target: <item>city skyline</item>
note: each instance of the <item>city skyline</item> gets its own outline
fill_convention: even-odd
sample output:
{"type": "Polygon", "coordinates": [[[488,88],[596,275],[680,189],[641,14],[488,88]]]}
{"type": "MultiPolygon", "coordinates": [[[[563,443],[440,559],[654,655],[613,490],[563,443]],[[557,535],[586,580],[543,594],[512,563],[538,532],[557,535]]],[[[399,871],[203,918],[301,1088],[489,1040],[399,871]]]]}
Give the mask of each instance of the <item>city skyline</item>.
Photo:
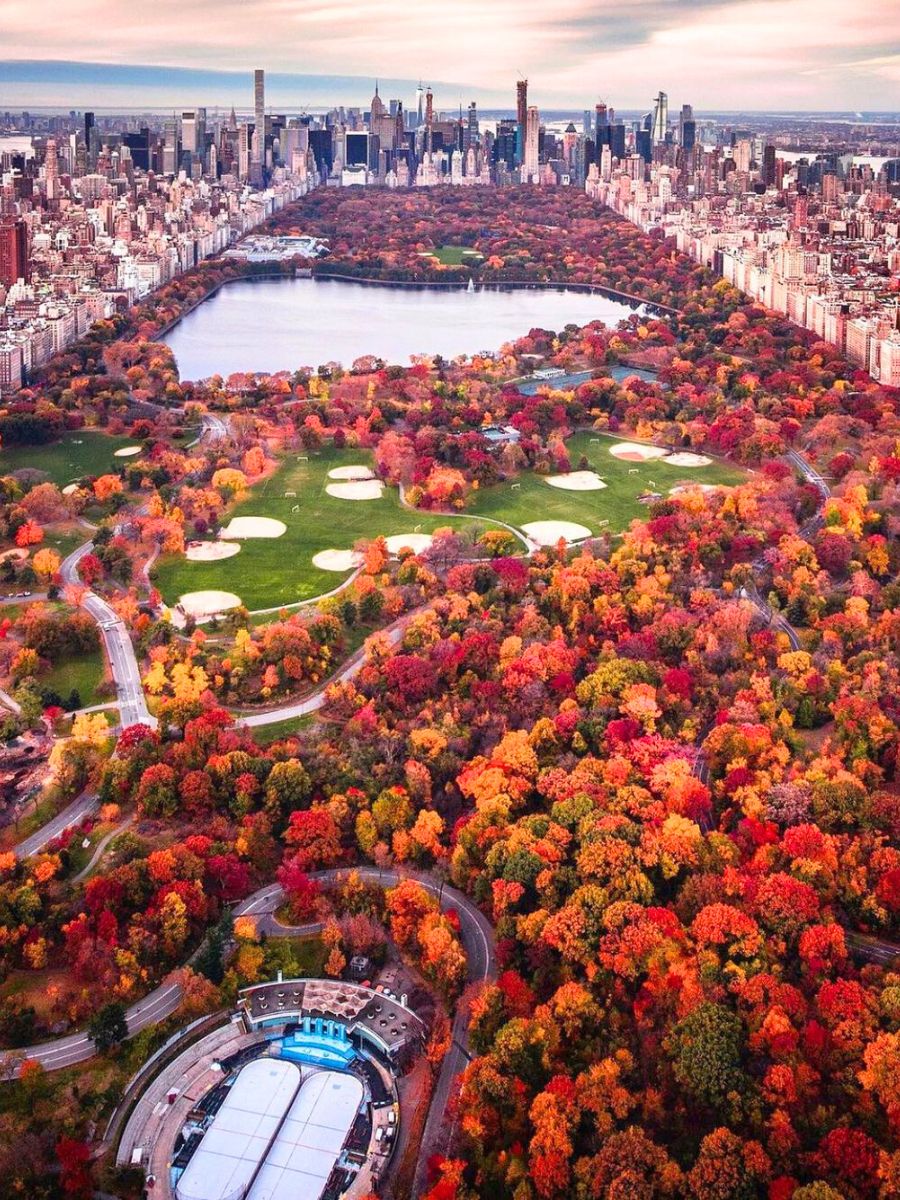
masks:
{"type": "Polygon", "coordinates": [[[483,103],[497,103],[506,93],[505,79],[520,74],[530,77],[543,108],[575,105],[592,96],[616,95],[622,107],[645,105],[646,80],[674,95],[690,93],[697,107],[813,111],[834,109],[888,111],[900,105],[900,17],[892,0],[864,0],[851,8],[835,0],[655,0],[634,4],[565,0],[562,8],[495,0],[486,5],[466,1],[454,7],[452,23],[437,6],[421,5],[408,10],[388,0],[363,8],[351,0],[310,8],[250,0],[242,6],[239,27],[201,0],[182,7],[162,0],[150,25],[136,25],[120,0],[57,0],[51,21],[37,27],[25,5],[5,6],[0,31],[6,59],[0,63],[0,104],[59,103],[186,102],[190,73],[217,77],[221,95],[205,96],[207,102],[229,103],[239,75],[252,60],[263,62],[274,80],[297,76],[296,95],[271,93],[281,103],[324,103],[345,98],[347,81],[388,75],[395,83],[420,77],[483,103]]]}

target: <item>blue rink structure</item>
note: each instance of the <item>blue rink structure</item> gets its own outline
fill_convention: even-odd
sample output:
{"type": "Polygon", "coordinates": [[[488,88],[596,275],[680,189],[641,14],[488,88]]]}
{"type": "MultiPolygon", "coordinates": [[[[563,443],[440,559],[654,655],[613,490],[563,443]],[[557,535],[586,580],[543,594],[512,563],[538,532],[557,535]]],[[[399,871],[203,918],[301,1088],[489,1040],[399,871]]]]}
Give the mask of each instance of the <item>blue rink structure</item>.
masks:
{"type": "Polygon", "coordinates": [[[349,1070],[351,1064],[358,1056],[357,1051],[349,1040],[346,1027],[343,1023],[320,1017],[302,1017],[299,1025],[273,1044],[273,1051],[279,1058],[302,1064],[337,1070],[349,1070]]]}

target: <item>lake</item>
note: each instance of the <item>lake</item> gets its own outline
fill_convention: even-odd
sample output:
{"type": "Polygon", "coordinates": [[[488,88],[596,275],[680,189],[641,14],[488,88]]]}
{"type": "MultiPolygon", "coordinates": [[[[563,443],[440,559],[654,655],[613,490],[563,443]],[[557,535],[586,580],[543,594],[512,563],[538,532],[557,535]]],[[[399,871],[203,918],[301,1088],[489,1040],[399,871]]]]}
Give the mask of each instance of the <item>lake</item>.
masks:
{"type": "Polygon", "coordinates": [[[629,306],[601,295],[562,290],[460,290],[378,286],[305,278],[297,279],[242,280],[229,284],[186,316],[164,339],[173,351],[183,380],[242,372],[271,372],[311,367],[334,361],[350,366],[357,358],[371,354],[393,364],[407,365],[414,354],[439,354],[446,358],[493,350],[537,327],[558,331],[571,322],[581,326],[598,319],[612,327],[635,311],[629,306]]]}

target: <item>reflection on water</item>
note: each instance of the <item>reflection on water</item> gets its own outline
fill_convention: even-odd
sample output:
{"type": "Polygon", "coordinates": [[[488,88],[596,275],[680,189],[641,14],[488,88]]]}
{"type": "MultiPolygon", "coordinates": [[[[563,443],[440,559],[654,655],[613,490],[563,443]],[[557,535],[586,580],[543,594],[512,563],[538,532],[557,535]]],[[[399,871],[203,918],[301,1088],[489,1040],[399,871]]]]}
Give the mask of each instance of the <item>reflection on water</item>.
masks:
{"type": "Polygon", "coordinates": [[[602,296],[561,290],[468,291],[386,287],[310,279],[274,279],[231,283],[183,319],[165,339],[174,352],[183,380],[235,372],[291,370],[336,361],[348,366],[360,356],[372,354],[391,363],[406,365],[413,354],[440,354],[446,358],[493,350],[537,327],[557,331],[570,323],[582,325],[596,319],[613,326],[634,312],[630,306],[602,296]]]}

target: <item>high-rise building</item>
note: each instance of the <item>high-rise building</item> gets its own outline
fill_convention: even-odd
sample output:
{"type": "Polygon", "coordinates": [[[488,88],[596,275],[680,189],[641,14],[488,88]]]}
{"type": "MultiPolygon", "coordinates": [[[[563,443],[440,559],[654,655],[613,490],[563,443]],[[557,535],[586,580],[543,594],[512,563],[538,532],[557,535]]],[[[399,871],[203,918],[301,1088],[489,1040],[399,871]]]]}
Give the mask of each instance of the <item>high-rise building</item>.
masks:
{"type": "Polygon", "coordinates": [[[265,73],[263,69],[255,69],[254,74],[254,118],[255,128],[258,132],[259,162],[263,163],[265,156],[265,73]]]}
{"type": "Polygon", "coordinates": [[[27,282],[29,278],[29,271],[27,233],[25,222],[20,219],[13,221],[0,221],[0,285],[6,288],[12,287],[20,279],[27,282]]]}
{"type": "Polygon", "coordinates": [[[478,120],[476,103],[473,99],[468,108],[467,121],[464,132],[463,148],[466,152],[470,148],[477,148],[479,137],[479,124],[478,120]]]}
{"type": "Polygon", "coordinates": [[[176,117],[164,121],[163,174],[174,174],[178,171],[179,148],[178,122],[176,117]]]}
{"type": "Polygon", "coordinates": [[[434,123],[433,100],[433,94],[430,87],[426,90],[425,101],[425,153],[430,157],[433,152],[433,127],[434,123]]]}
{"type": "Polygon", "coordinates": [[[762,179],[766,186],[772,186],[776,180],[776,150],[774,145],[767,144],[764,148],[763,154],[762,179]]]}
{"type": "Polygon", "coordinates": [[[206,108],[201,107],[196,110],[196,144],[195,151],[205,168],[207,153],[207,115],[206,108]]]}
{"type": "Polygon", "coordinates": [[[517,122],[524,128],[527,121],[527,101],[528,81],[526,79],[517,81],[516,89],[517,93],[517,122]]]}
{"type": "Polygon", "coordinates": [[[46,145],[45,175],[46,195],[48,202],[53,203],[59,199],[60,186],[59,181],[59,168],[57,152],[57,144],[55,138],[48,138],[46,145]]]}
{"type": "Polygon", "coordinates": [[[613,158],[617,158],[621,161],[625,159],[626,144],[625,123],[620,121],[609,125],[610,135],[609,144],[613,158]]]}
{"type": "Polygon", "coordinates": [[[522,163],[524,158],[524,146],[526,133],[527,113],[527,99],[528,81],[525,79],[517,81],[516,89],[517,101],[517,162],[522,163]]]}
{"type": "Polygon", "coordinates": [[[183,111],[181,115],[182,147],[183,152],[193,155],[197,152],[197,115],[195,111],[183,111]]]}
{"type": "Polygon", "coordinates": [[[685,146],[685,128],[688,123],[693,124],[694,119],[692,105],[683,103],[679,117],[679,144],[686,149],[692,148],[685,146]]]}
{"type": "Polygon", "coordinates": [[[86,149],[87,163],[92,164],[91,154],[92,142],[94,137],[95,125],[95,115],[93,111],[86,111],[84,114],[84,140],[86,149]]]}
{"type": "Polygon", "coordinates": [[[123,136],[123,146],[128,147],[134,166],[139,169],[146,171],[150,169],[151,149],[151,135],[148,127],[142,127],[140,131],[136,133],[126,132],[123,136]]]}
{"type": "Polygon", "coordinates": [[[539,146],[540,126],[539,111],[536,106],[528,106],[526,117],[523,162],[523,176],[530,183],[539,172],[539,146]]]}
{"type": "Polygon", "coordinates": [[[647,163],[652,162],[652,142],[653,116],[648,113],[643,120],[640,128],[635,131],[635,145],[637,153],[647,163]]]}
{"type": "Polygon", "coordinates": [[[666,93],[660,91],[655,99],[654,106],[653,121],[651,130],[652,144],[659,144],[665,142],[668,126],[668,99],[666,93]]]}

